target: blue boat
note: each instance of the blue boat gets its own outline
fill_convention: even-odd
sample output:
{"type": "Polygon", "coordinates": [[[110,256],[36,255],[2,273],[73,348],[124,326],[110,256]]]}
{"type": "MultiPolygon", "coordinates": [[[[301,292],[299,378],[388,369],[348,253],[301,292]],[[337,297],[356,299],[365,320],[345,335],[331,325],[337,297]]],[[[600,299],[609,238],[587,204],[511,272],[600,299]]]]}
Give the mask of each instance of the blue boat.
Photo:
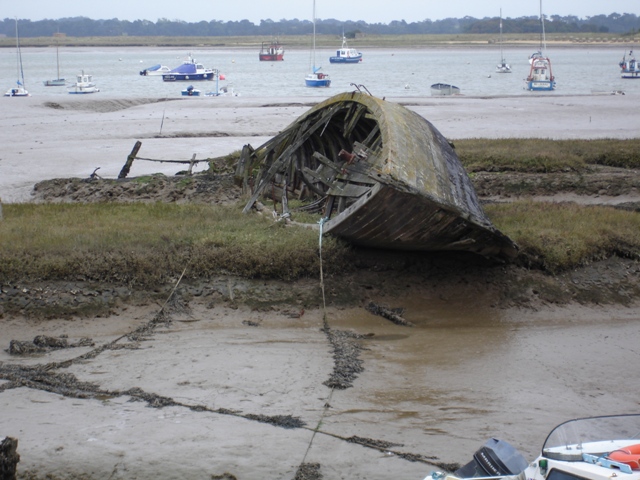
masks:
{"type": "Polygon", "coordinates": [[[346,36],[345,38],[343,34],[342,44],[341,48],[336,51],[336,55],[330,57],[330,63],[345,63],[349,64],[354,63],[358,63],[362,61],[362,53],[353,48],[349,48],[346,41],[346,36]]]}
{"type": "Polygon", "coordinates": [[[213,80],[215,73],[213,69],[205,68],[201,63],[197,63],[189,53],[188,59],[179,66],[173,69],[169,72],[162,75],[163,81],[171,82],[174,81],[192,81],[213,80]]]}
{"type": "Polygon", "coordinates": [[[313,40],[312,59],[313,63],[311,72],[305,76],[305,86],[315,88],[330,87],[331,83],[329,75],[324,73],[320,73],[319,71],[321,67],[316,67],[315,64],[316,36],[315,2],[315,1],[313,1],[313,40]]]}
{"type": "Polygon", "coordinates": [[[182,90],[181,93],[182,96],[200,96],[201,91],[193,87],[193,85],[191,85],[185,89],[182,90]]]}
{"type": "Polygon", "coordinates": [[[630,50],[628,56],[625,54],[622,60],[619,64],[621,71],[621,78],[632,79],[640,79],[640,65],[636,60],[633,54],[633,50],[630,50]]]}
{"type": "Polygon", "coordinates": [[[550,58],[543,56],[541,52],[536,52],[529,58],[530,66],[530,72],[526,80],[527,84],[526,89],[532,91],[553,91],[556,87],[555,77],[553,76],[550,58]]]}

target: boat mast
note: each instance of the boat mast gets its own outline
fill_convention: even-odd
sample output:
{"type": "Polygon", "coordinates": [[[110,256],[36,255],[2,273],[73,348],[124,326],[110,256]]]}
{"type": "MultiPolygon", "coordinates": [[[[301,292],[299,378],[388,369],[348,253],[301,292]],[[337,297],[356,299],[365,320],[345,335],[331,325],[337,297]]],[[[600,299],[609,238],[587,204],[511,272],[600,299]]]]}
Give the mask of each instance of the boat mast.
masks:
{"type": "Polygon", "coordinates": [[[503,49],[502,30],[503,27],[502,22],[502,10],[500,7],[500,19],[499,23],[500,33],[499,41],[500,41],[501,60],[501,64],[504,65],[505,61],[504,60],[503,49]]]}
{"type": "Polygon", "coordinates": [[[24,89],[24,77],[22,61],[19,40],[18,23],[17,16],[15,19],[16,42],[17,52],[17,66],[19,77],[18,82],[24,89]]]}
{"type": "Polygon", "coordinates": [[[56,50],[57,68],[57,79],[60,79],[59,60],[59,48],[58,41],[56,38],[56,50]]]}
{"type": "Polygon", "coordinates": [[[315,14],[316,16],[315,9],[315,0],[313,0],[313,46],[312,59],[313,69],[312,73],[315,73],[315,60],[316,40],[316,21],[315,14]]]}
{"type": "Polygon", "coordinates": [[[541,32],[540,45],[541,53],[543,53],[546,48],[546,42],[544,24],[544,19],[542,11],[542,0],[540,0],[540,12],[541,32]]]}

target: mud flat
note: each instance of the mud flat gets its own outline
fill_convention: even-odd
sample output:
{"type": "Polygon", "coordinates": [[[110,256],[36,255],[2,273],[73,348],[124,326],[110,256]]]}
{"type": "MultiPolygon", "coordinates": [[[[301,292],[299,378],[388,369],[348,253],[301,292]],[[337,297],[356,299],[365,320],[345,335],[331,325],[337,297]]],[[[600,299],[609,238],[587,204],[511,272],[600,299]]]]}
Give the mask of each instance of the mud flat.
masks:
{"type": "MultiPolygon", "coordinates": [[[[174,100],[115,98],[64,98],[52,96],[19,99],[21,108],[8,108],[0,121],[0,139],[5,147],[0,157],[0,197],[5,202],[28,201],[34,184],[42,180],[71,177],[86,178],[99,167],[97,173],[105,178],[116,178],[137,140],[143,142],[139,157],[155,159],[190,160],[195,153],[197,159],[213,158],[239,150],[246,143],[259,146],[295,120],[319,100],[306,97],[274,99],[254,99],[246,97],[181,99],[174,100]]],[[[586,138],[636,138],[640,129],[640,118],[637,114],[636,97],[631,95],[532,95],[506,97],[404,98],[388,99],[404,104],[429,120],[448,138],[544,138],[561,139],[586,138]]],[[[130,175],[135,176],[158,172],[174,174],[185,166],[140,161],[134,163],[130,175]]],[[[7,97],[2,104],[17,100],[7,97]]]]}

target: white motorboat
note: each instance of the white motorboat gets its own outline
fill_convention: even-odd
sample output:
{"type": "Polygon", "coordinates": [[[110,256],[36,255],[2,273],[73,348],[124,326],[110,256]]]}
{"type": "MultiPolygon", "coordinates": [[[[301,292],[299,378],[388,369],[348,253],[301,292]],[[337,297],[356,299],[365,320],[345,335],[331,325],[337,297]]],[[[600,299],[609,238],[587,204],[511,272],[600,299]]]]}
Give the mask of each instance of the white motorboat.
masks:
{"type": "Polygon", "coordinates": [[[461,480],[465,479],[502,480],[640,480],[640,414],[603,416],[575,419],[563,423],[554,428],[544,442],[540,455],[532,463],[527,463],[515,449],[505,442],[510,448],[496,448],[490,441],[473,455],[473,460],[454,473],[433,472],[423,480],[461,480]]]}
{"type": "Polygon", "coordinates": [[[357,50],[353,48],[350,48],[347,44],[346,38],[343,32],[342,43],[340,48],[336,51],[336,55],[330,57],[330,63],[358,63],[362,61],[362,53],[357,50]]]}
{"type": "Polygon", "coordinates": [[[640,79],[640,64],[637,62],[632,50],[630,50],[628,55],[625,53],[619,65],[621,69],[621,78],[630,79],[640,79]]]}
{"type": "Polygon", "coordinates": [[[16,42],[17,66],[17,71],[18,79],[16,82],[17,86],[11,88],[3,95],[9,97],[25,97],[30,96],[24,85],[24,75],[22,65],[22,60],[20,46],[19,42],[18,25],[17,19],[15,20],[16,42]]]}
{"type": "Polygon", "coordinates": [[[95,93],[100,91],[99,89],[93,81],[92,75],[85,74],[83,70],[81,73],[76,76],[76,82],[69,87],[68,88],[68,94],[88,94],[95,93]]]}
{"type": "Polygon", "coordinates": [[[139,72],[140,76],[160,76],[168,73],[173,69],[164,65],[159,64],[149,67],[139,72]]]}

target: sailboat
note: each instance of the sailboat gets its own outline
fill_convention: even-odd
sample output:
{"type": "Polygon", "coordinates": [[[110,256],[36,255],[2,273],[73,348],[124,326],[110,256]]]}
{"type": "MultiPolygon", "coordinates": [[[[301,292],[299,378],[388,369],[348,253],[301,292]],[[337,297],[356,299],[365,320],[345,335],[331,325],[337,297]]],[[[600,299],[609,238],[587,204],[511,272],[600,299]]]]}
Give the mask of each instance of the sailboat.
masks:
{"type": "Polygon", "coordinates": [[[17,17],[15,21],[16,27],[16,38],[17,60],[17,74],[18,78],[17,83],[17,87],[11,88],[4,94],[4,96],[17,97],[23,97],[30,96],[24,85],[24,77],[22,65],[21,53],[19,41],[18,26],[17,17]]]}
{"type": "Polygon", "coordinates": [[[499,40],[500,46],[501,62],[496,67],[496,73],[511,73],[511,69],[510,65],[506,63],[503,53],[502,26],[503,28],[502,19],[502,11],[500,8],[500,19],[499,23],[500,33],[499,40]]]}
{"type": "Polygon", "coordinates": [[[57,42],[56,43],[56,49],[57,71],[57,78],[52,80],[46,80],[43,82],[44,86],[65,86],[65,79],[60,77],[59,54],[59,46],[57,42]]]}
{"type": "Polygon", "coordinates": [[[546,48],[546,43],[544,25],[544,18],[542,12],[542,0],[540,0],[540,13],[541,27],[540,50],[532,54],[529,59],[530,67],[530,72],[526,80],[526,89],[532,91],[553,91],[556,87],[556,83],[552,71],[551,62],[549,58],[543,53],[546,48]]]}
{"type": "Polygon", "coordinates": [[[312,70],[305,78],[305,83],[307,87],[329,87],[331,83],[329,75],[324,73],[319,72],[321,67],[316,67],[315,62],[316,36],[316,23],[315,0],[313,0],[313,39],[312,62],[312,70]]]}

